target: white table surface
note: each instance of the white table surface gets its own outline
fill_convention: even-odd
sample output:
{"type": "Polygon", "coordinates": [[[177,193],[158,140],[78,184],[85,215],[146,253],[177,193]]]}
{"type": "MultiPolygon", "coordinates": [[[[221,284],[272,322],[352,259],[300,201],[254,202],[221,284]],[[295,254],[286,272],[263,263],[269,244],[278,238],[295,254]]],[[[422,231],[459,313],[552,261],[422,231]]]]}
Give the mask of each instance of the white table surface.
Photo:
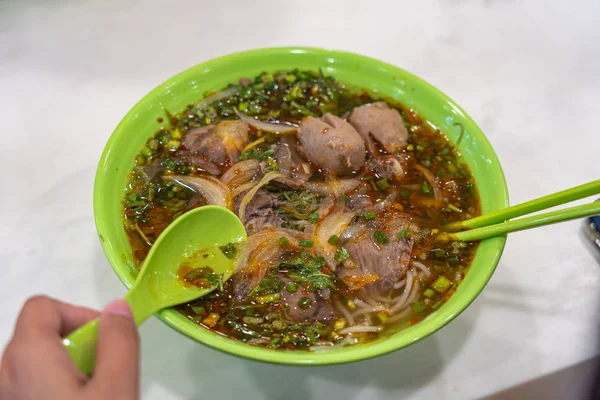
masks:
{"type": "MultiPolygon", "coordinates": [[[[112,1],[0,0],[0,297],[0,347],[9,339],[20,306],[27,297],[42,292],[68,301],[99,308],[125,291],[104,257],[93,224],[92,191],[95,168],[107,138],[130,107],[161,81],[192,65],[229,52],[265,46],[304,45],[344,49],[388,61],[423,77],[461,104],[487,134],[505,168],[512,204],[598,178],[597,160],[600,143],[597,120],[600,113],[600,3],[596,1],[564,2],[491,0],[419,1],[245,1],[112,1]]],[[[510,235],[501,263],[483,294],[461,315],[441,331],[403,351],[366,362],[327,368],[299,368],[267,365],[227,356],[187,339],[153,318],[140,329],[143,343],[142,393],[144,399],[240,398],[249,399],[414,399],[529,398],[532,393],[545,393],[550,398],[583,398],[596,362],[583,362],[600,354],[598,343],[600,314],[600,266],[579,237],[580,221],[510,235]]]]}

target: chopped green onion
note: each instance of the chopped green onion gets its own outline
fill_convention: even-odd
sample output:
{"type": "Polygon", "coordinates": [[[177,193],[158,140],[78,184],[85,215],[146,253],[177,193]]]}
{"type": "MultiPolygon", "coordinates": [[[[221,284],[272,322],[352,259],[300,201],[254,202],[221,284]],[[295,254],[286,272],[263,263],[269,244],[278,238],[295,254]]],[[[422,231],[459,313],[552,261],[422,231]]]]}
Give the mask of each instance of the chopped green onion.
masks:
{"type": "Polygon", "coordinates": [[[387,179],[382,179],[378,181],[376,183],[379,188],[383,190],[388,188],[389,186],[390,188],[390,184],[387,179]]]}
{"type": "Polygon", "coordinates": [[[336,250],[334,258],[336,262],[341,262],[349,258],[350,256],[347,250],[343,247],[340,247],[336,249],[336,250]]]}
{"type": "Polygon", "coordinates": [[[300,246],[303,247],[312,247],[313,245],[313,241],[311,240],[300,240],[299,243],[300,246]]]}
{"type": "Polygon", "coordinates": [[[410,238],[411,236],[411,232],[408,228],[404,228],[402,231],[397,234],[397,239],[399,240],[403,238],[410,238]]]}
{"type": "Polygon", "coordinates": [[[297,304],[299,308],[303,310],[307,310],[312,305],[313,301],[310,297],[306,296],[303,296],[298,302],[297,304]]]}
{"type": "Polygon", "coordinates": [[[457,256],[451,256],[453,257],[449,257],[447,260],[450,265],[455,265],[459,263],[460,261],[459,257],[457,256]]]}
{"type": "Polygon", "coordinates": [[[383,230],[376,230],[374,234],[374,239],[380,244],[386,244],[389,242],[389,238],[383,230]]]}
{"type": "Polygon", "coordinates": [[[334,324],[334,329],[339,330],[343,329],[346,325],[346,321],[344,318],[340,318],[336,320],[334,324]]]}
{"type": "Polygon", "coordinates": [[[427,182],[423,182],[422,189],[423,194],[429,194],[430,192],[430,188],[428,183],[427,182]]]}
{"type": "Polygon", "coordinates": [[[365,213],[361,216],[365,219],[364,220],[368,221],[374,219],[376,216],[377,215],[373,212],[369,212],[365,213]]]}
{"type": "Polygon", "coordinates": [[[333,235],[329,237],[328,243],[332,245],[336,245],[339,239],[340,238],[336,235],[333,235]]]}
{"type": "Polygon", "coordinates": [[[433,289],[440,293],[444,293],[449,289],[452,284],[452,282],[445,277],[443,276],[439,276],[434,282],[432,285],[433,289]]]}
{"type": "Polygon", "coordinates": [[[286,287],[286,290],[290,293],[295,293],[297,290],[297,285],[293,283],[289,283],[286,287]]]}
{"type": "Polygon", "coordinates": [[[319,214],[317,213],[311,213],[308,218],[308,221],[313,224],[318,222],[319,218],[319,214]]]}
{"type": "Polygon", "coordinates": [[[420,302],[411,303],[410,306],[414,313],[419,314],[426,310],[427,306],[423,301],[418,301],[420,302]]]}
{"type": "Polygon", "coordinates": [[[410,198],[411,194],[412,193],[408,190],[404,190],[400,192],[401,195],[403,199],[407,199],[410,198]]]}
{"type": "Polygon", "coordinates": [[[266,304],[274,302],[280,299],[281,295],[280,293],[273,293],[275,294],[271,294],[262,296],[257,296],[253,299],[259,304],[266,304]]]}
{"type": "Polygon", "coordinates": [[[438,302],[431,306],[432,309],[434,310],[438,309],[441,305],[441,302],[438,302]]]}
{"type": "Polygon", "coordinates": [[[387,314],[383,312],[379,312],[376,314],[379,320],[383,323],[385,323],[388,319],[389,318],[387,314]]]}
{"type": "Polygon", "coordinates": [[[193,306],[191,307],[193,311],[196,315],[198,315],[202,314],[206,312],[205,308],[202,306],[193,306]]]}
{"type": "Polygon", "coordinates": [[[434,255],[435,257],[440,259],[445,257],[446,253],[442,250],[439,249],[434,251],[434,255]]]}
{"type": "Polygon", "coordinates": [[[452,211],[460,213],[461,212],[463,211],[461,209],[457,207],[452,204],[448,204],[447,207],[447,209],[452,211]]]}
{"type": "Polygon", "coordinates": [[[283,247],[289,243],[289,239],[285,237],[281,237],[277,239],[278,244],[283,247]]]}
{"type": "Polygon", "coordinates": [[[424,296],[428,298],[430,298],[434,296],[435,295],[435,291],[429,288],[427,288],[423,293],[424,296]]]}
{"type": "Polygon", "coordinates": [[[423,151],[424,149],[425,148],[421,145],[417,145],[416,148],[417,151],[423,151]]]}
{"type": "Polygon", "coordinates": [[[444,272],[445,270],[445,269],[444,265],[438,264],[434,264],[433,267],[436,273],[440,274],[444,272]]]}

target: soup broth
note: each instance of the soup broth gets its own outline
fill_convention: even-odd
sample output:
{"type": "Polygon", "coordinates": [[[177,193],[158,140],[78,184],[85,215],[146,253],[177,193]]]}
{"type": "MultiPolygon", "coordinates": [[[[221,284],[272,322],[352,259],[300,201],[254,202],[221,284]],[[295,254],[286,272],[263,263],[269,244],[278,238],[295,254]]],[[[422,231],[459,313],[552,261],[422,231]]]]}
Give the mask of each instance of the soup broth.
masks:
{"type": "MultiPolygon", "coordinates": [[[[477,242],[439,243],[435,241],[442,225],[480,215],[477,191],[469,169],[446,137],[415,112],[390,99],[373,97],[368,92],[342,84],[318,71],[267,71],[254,78],[243,78],[218,92],[208,94],[197,103],[159,120],[161,127],[137,155],[124,197],[124,224],[136,261],[141,264],[160,233],[174,220],[191,209],[212,203],[230,208],[240,217],[248,233],[248,254],[233,277],[208,296],[175,308],[201,326],[247,344],[277,349],[314,351],[372,341],[383,335],[417,323],[443,305],[462,281],[476,250],[477,242]]],[[[204,284],[205,275],[194,279],[204,284]]]]}

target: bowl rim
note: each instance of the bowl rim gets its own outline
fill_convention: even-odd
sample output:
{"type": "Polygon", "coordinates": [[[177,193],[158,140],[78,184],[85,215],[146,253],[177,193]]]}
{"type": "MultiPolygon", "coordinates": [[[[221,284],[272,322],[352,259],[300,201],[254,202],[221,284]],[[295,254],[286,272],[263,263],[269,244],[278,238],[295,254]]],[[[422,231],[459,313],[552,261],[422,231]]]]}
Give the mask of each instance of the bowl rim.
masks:
{"type": "MultiPolygon", "coordinates": [[[[408,77],[431,92],[441,103],[448,104],[462,116],[470,125],[470,133],[477,136],[477,140],[488,158],[495,166],[493,172],[498,179],[500,200],[504,207],[508,207],[508,190],[503,169],[493,148],[485,135],[469,115],[455,102],[435,87],[417,76],[391,64],[369,57],[345,51],[311,47],[271,47],[248,50],[234,53],[211,59],[191,67],[169,78],[148,93],[130,109],[117,126],[105,146],[96,172],[94,186],[94,216],[96,227],[103,250],[113,270],[128,290],[132,285],[127,266],[122,266],[112,246],[110,239],[102,236],[107,224],[103,215],[103,188],[109,183],[103,166],[111,155],[112,148],[124,132],[128,121],[134,118],[137,110],[154,101],[152,99],[165,91],[170,85],[203,68],[206,64],[229,63],[250,56],[265,54],[275,55],[304,53],[318,54],[336,59],[345,59],[350,58],[360,64],[369,64],[386,71],[393,71],[399,75],[408,77]]],[[[400,341],[390,337],[367,344],[324,353],[308,352],[292,352],[268,349],[249,345],[223,336],[198,326],[173,309],[162,310],[156,316],[162,321],[180,333],[203,344],[223,352],[244,358],[275,364],[304,365],[333,365],[365,360],[392,352],[406,347],[429,336],[448,324],[468,307],[483,290],[496,269],[506,243],[506,235],[487,240],[493,240],[497,251],[488,262],[490,266],[485,272],[480,280],[482,285],[475,290],[464,293],[461,297],[462,301],[451,310],[442,307],[435,312],[442,315],[444,321],[437,326],[424,325],[409,338],[400,341]]],[[[419,327],[422,323],[414,326],[419,327]]]]}

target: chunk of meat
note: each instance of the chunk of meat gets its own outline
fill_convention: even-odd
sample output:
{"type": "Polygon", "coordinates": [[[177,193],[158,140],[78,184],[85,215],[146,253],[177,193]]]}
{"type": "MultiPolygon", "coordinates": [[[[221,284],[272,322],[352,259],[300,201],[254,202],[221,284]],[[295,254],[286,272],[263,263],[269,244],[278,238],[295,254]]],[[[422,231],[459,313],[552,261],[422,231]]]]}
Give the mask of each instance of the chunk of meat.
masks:
{"type": "Polygon", "coordinates": [[[298,129],[299,150],[312,162],[337,175],[346,175],[359,170],[365,161],[365,144],[358,132],[347,122],[340,118],[328,113],[320,119],[308,117],[303,120],[298,129]]]}
{"type": "Polygon", "coordinates": [[[207,160],[213,163],[219,164],[232,163],[236,162],[242,151],[248,142],[248,134],[249,126],[246,122],[238,120],[228,120],[219,122],[216,126],[209,128],[205,127],[190,131],[184,140],[184,145],[190,152],[201,155],[207,160]]]}
{"type": "Polygon", "coordinates": [[[380,143],[389,154],[395,154],[396,151],[406,146],[408,138],[408,131],[404,125],[403,120],[398,110],[389,108],[385,102],[376,102],[374,103],[361,106],[354,109],[349,117],[349,121],[363,138],[367,144],[367,148],[371,154],[375,154],[375,149],[373,143],[373,139],[380,143]]]}
{"type": "Polygon", "coordinates": [[[277,197],[277,196],[264,190],[259,190],[254,196],[251,201],[247,206],[243,222],[248,234],[272,228],[281,228],[284,223],[283,219],[273,211],[282,203],[277,197]]]}
{"type": "MultiPolygon", "coordinates": [[[[377,227],[363,223],[359,223],[348,228],[352,233],[351,237],[342,243],[350,255],[355,265],[348,263],[340,265],[336,271],[339,277],[351,287],[353,283],[362,281],[367,282],[366,289],[375,290],[384,296],[405,274],[411,259],[411,255],[414,239],[408,238],[396,239],[395,234],[409,225],[408,220],[398,224],[392,223],[391,226],[377,227]],[[390,238],[388,244],[382,245],[374,241],[374,234],[377,229],[383,229],[390,238]]],[[[346,236],[344,232],[341,237],[346,236]]]]}
{"type": "Polygon", "coordinates": [[[281,292],[281,301],[287,305],[287,313],[290,318],[297,322],[306,322],[327,321],[335,318],[335,313],[331,302],[328,302],[326,297],[329,293],[327,290],[315,292],[304,292],[300,287],[296,292],[291,293],[286,290],[286,286],[294,281],[286,277],[280,276],[284,283],[284,287],[281,292]],[[310,305],[305,309],[298,306],[298,302],[304,297],[308,297],[311,301],[310,305]]]}
{"type": "Polygon", "coordinates": [[[375,172],[382,178],[390,180],[402,180],[405,174],[404,169],[399,159],[394,155],[387,155],[385,156],[372,158],[369,163],[369,169],[375,172]]]}

